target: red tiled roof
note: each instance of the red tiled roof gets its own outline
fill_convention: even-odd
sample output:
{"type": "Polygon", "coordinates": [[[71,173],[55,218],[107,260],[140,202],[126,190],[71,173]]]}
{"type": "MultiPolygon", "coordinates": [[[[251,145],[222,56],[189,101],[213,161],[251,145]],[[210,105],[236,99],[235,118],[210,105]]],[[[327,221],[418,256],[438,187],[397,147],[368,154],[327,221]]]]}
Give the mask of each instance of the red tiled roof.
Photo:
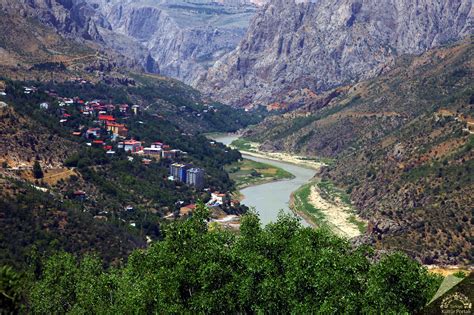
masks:
{"type": "Polygon", "coordinates": [[[109,115],[99,115],[99,120],[111,121],[115,121],[115,118],[113,116],[109,115]]]}
{"type": "Polygon", "coordinates": [[[128,145],[141,144],[141,142],[134,140],[127,140],[123,142],[125,143],[123,144],[128,145]]]}

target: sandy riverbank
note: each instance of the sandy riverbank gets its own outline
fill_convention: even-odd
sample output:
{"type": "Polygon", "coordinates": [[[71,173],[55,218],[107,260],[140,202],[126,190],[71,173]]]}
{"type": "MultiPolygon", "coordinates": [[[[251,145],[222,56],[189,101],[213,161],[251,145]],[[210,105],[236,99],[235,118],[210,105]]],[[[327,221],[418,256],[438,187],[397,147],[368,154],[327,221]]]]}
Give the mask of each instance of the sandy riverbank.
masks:
{"type": "Polygon", "coordinates": [[[323,198],[320,191],[316,186],[312,186],[310,192],[309,199],[308,201],[317,209],[319,209],[335,233],[345,237],[352,238],[361,235],[361,233],[356,225],[349,221],[352,215],[352,209],[340,202],[336,200],[334,201],[330,201],[323,198]]]}
{"type": "Polygon", "coordinates": [[[310,160],[305,160],[305,158],[301,156],[297,156],[286,153],[276,152],[266,152],[257,150],[253,151],[249,151],[239,150],[243,155],[247,155],[255,157],[267,159],[287,163],[294,164],[300,166],[317,170],[318,170],[325,164],[310,160]]]}

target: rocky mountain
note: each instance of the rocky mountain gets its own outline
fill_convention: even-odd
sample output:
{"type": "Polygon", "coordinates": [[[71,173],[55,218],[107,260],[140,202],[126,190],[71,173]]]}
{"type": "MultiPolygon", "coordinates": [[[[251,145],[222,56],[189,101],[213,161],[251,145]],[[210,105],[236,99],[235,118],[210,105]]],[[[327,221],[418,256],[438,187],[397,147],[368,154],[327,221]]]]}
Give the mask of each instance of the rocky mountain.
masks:
{"type": "MultiPolygon", "coordinates": [[[[107,1],[99,0],[89,0],[87,1],[105,16],[114,32],[134,40],[149,53],[149,61],[159,65],[160,74],[177,78],[189,83],[194,81],[210,66],[218,59],[235,48],[245,33],[250,20],[256,12],[256,6],[248,1],[222,1],[218,3],[213,1],[142,1],[120,0],[107,1]]],[[[115,38],[105,36],[105,41],[111,46],[120,49],[122,45],[116,42],[115,38]]]]}
{"type": "Polygon", "coordinates": [[[143,0],[138,1],[124,0],[0,0],[0,10],[9,14],[18,15],[24,18],[34,18],[70,37],[93,42],[100,45],[103,51],[113,51],[140,65],[147,71],[177,78],[187,83],[192,83],[220,58],[235,48],[243,37],[250,21],[256,12],[258,5],[262,5],[263,1],[245,0],[231,0],[219,1],[203,0],[199,1],[143,0]]]}
{"type": "Polygon", "coordinates": [[[404,250],[428,264],[437,263],[471,263],[474,255],[469,251],[474,221],[472,210],[473,173],[474,113],[473,58],[474,47],[471,39],[462,43],[431,50],[419,56],[405,56],[400,58],[391,66],[391,70],[377,78],[329,91],[313,98],[310,102],[296,110],[283,115],[268,118],[261,124],[248,130],[243,137],[262,143],[261,150],[293,152],[314,157],[318,156],[333,159],[319,176],[346,190],[359,214],[369,221],[369,239],[384,248],[404,250]]]}
{"type": "MultiPolygon", "coordinates": [[[[33,24],[40,29],[54,29],[59,33],[51,36],[56,36],[60,35],[76,42],[90,46],[104,54],[113,56],[114,62],[120,66],[136,70],[138,67],[151,72],[157,72],[157,66],[150,61],[148,51],[132,39],[114,32],[110,24],[97,8],[83,0],[0,0],[0,11],[9,19],[21,19],[26,24],[19,27],[33,24]]],[[[20,34],[21,38],[27,36],[36,41],[47,41],[49,37],[36,36],[35,31],[28,34],[20,34]]],[[[49,55],[62,55],[61,48],[48,51],[49,55]]],[[[5,35],[14,39],[10,30],[5,28],[5,35]]]]}
{"type": "Polygon", "coordinates": [[[305,89],[318,93],[342,85],[373,77],[390,68],[396,57],[405,54],[419,54],[429,49],[464,37],[472,31],[473,6],[471,0],[457,0],[453,1],[431,0],[412,1],[408,0],[340,0],[298,1],[274,0],[267,4],[256,16],[249,27],[248,32],[235,50],[221,59],[199,81],[196,86],[216,99],[236,105],[243,105],[259,103],[266,105],[289,94],[298,93],[305,89]]]}

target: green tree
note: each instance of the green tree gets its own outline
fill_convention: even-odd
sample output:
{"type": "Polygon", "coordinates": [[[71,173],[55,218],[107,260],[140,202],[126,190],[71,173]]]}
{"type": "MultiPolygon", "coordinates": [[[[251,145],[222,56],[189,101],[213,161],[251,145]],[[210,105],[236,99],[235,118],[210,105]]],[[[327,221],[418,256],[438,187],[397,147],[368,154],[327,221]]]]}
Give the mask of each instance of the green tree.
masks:
{"type": "Polygon", "coordinates": [[[413,313],[423,308],[435,293],[440,284],[440,280],[437,276],[429,275],[427,269],[421,266],[415,261],[401,253],[396,253],[385,257],[378,263],[372,266],[368,274],[367,289],[365,295],[365,311],[372,313],[380,313],[388,311],[392,313],[413,313]]]}
{"type": "Polygon", "coordinates": [[[302,227],[298,219],[291,215],[280,214],[276,222],[262,227],[256,213],[252,211],[243,216],[239,235],[218,228],[208,229],[209,212],[200,201],[191,219],[170,223],[164,230],[164,240],[152,244],[147,250],[134,250],[123,267],[104,269],[97,258],[87,256],[79,261],[69,254],[61,254],[51,257],[47,262],[40,280],[34,284],[31,296],[33,311],[39,313],[90,313],[111,314],[124,313],[143,314],[159,312],[168,313],[293,313],[297,314],[320,313],[396,313],[415,312],[424,306],[434,293],[439,282],[415,261],[402,254],[389,255],[374,264],[372,249],[364,246],[354,249],[349,242],[334,235],[328,230],[302,227]]]}
{"type": "Polygon", "coordinates": [[[8,266],[0,266],[0,314],[11,314],[18,313],[24,306],[24,280],[20,274],[15,271],[12,267],[8,266]]]}
{"type": "Polygon", "coordinates": [[[44,176],[42,169],[38,160],[37,159],[34,163],[33,168],[33,174],[34,178],[39,179],[43,178],[44,176]]]}

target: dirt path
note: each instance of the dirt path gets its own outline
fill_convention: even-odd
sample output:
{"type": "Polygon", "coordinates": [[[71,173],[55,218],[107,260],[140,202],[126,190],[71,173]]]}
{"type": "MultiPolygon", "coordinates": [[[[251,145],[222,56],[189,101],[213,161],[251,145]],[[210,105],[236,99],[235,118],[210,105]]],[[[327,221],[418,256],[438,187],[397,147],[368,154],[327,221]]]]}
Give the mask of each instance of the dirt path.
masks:
{"type": "Polygon", "coordinates": [[[312,186],[308,200],[315,208],[321,210],[326,219],[328,224],[333,228],[334,232],[340,235],[345,237],[352,238],[361,235],[361,233],[356,225],[349,222],[351,215],[352,210],[348,207],[344,205],[340,202],[334,201],[336,202],[329,201],[323,198],[319,190],[316,186],[312,186]]]}

